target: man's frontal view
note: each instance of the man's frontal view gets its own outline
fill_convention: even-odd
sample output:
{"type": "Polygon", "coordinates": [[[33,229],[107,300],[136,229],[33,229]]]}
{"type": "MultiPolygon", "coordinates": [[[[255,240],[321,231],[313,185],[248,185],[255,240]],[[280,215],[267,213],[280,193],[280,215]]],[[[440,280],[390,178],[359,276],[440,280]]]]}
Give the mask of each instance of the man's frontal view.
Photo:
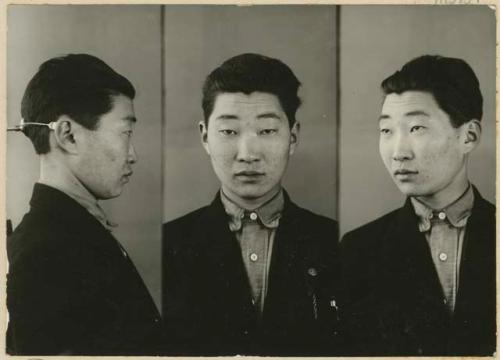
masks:
{"type": "Polygon", "coordinates": [[[164,319],[167,330],[168,351],[173,354],[221,355],[226,354],[287,354],[292,355],[323,354],[335,352],[337,263],[337,225],[335,221],[301,208],[293,203],[281,184],[289,159],[298,146],[300,125],[294,116],[301,102],[297,94],[300,83],[290,68],[279,60],[256,54],[242,54],[229,59],[209,74],[204,84],[202,105],[204,118],[199,124],[201,142],[210,158],[214,171],[220,182],[220,190],[211,204],[164,225],[164,319]]]}

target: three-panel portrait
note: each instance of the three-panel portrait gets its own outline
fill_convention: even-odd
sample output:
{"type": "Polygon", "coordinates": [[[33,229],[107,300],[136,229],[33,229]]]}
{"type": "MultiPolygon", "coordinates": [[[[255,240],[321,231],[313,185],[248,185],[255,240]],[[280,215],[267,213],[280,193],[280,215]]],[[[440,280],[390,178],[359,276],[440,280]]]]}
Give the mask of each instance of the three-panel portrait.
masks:
{"type": "Polygon", "coordinates": [[[3,352],[8,355],[155,356],[493,356],[496,352],[496,10],[486,5],[343,5],[99,4],[12,4],[6,5],[6,149],[5,274],[3,352]]]}

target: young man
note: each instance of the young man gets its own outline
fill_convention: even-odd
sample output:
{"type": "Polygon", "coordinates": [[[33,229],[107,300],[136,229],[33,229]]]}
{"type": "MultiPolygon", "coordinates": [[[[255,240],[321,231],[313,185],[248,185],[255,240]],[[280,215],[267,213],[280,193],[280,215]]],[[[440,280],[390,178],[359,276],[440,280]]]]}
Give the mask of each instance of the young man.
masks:
{"type": "Polygon", "coordinates": [[[400,70],[381,83],[385,96],[379,120],[380,134],[380,154],[389,173],[400,191],[408,197],[403,207],[345,235],[341,244],[345,295],[343,308],[346,330],[350,337],[350,352],[365,355],[492,355],[495,351],[496,338],[495,287],[495,207],[482,198],[478,190],[468,181],[467,168],[469,155],[478,145],[481,137],[482,99],[478,81],[473,71],[463,60],[436,56],[422,56],[409,62],[400,70]]]}
{"type": "Polygon", "coordinates": [[[288,66],[278,60],[255,54],[242,54],[226,61],[207,77],[203,90],[204,119],[199,125],[202,143],[211,160],[213,168],[221,183],[221,189],[211,204],[166,224],[164,228],[164,314],[170,353],[177,355],[227,355],[232,354],[295,355],[335,353],[334,336],[336,326],[337,226],[335,221],[312,213],[295,205],[280,185],[290,157],[297,147],[300,126],[294,115],[300,103],[297,93],[300,83],[288,66]]]}
{"type": "Polygon", "coordinates": [[[31,140],[40,159],[41,169],[39,181],[35,184],[29,210],[8,241],[9,272],[7,286],[9,321],[7,348],[11,355],[124,355],[155,354],[161,334],[161,321],[151,297],[135,267],[124,250],[112,235],[112,227],[97,200],[118,197],[132,174],[132,166],[137,160],[131,139],[136,119],[133,106],[135,91],[131,83],[99,59],[86,54],[73,54],[45,61],[29,83],[22,101],[22,118],[21,129],[31,140]]]}

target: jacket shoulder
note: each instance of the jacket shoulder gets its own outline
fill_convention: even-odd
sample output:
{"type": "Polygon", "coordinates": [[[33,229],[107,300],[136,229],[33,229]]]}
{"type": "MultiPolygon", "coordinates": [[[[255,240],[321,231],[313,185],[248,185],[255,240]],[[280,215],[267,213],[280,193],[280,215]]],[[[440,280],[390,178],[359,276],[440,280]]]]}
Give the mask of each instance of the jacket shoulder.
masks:
{"type": "Polygon", "coordinates": [[[338,239],[338,222],[335,220],[325,216],[317,214],[309,210],[296,206],[295,211],[295,215],[297,219],[299,219],[303,226],[313,231],[317,231],[323,233],[326,231],[335,234],[335,238],[338,239]]]}
{"type": "Polygon", "coordinates": [[[338,222],[325,216],[319,215],[309,210],[298,207],[295,207],[294,215],[291,223],[289,219],[283,219],[283,223],[281,220],[279,225],[289,229],[284,232],[296,231],[297,238],[304,240],[300,242],[300,251],[304,258],[328,268],[336,269],[338,260],[338,241],[339,237],[338,228],[338,222]]]}
{"type": "Polygon", "coordinates": [[[196,227],[196,225],[200,219],[207,210],[209,206],[204,206],[189,213],[177,218],[167,222],[163,224],[163,231],[162,235],[164,240],[168,238],[168,243],[172,244],[171,243],[177,239],[183,239],[187,238],[189,234],[191,234],[196,227]]]}
{"type": "Polygon", "coordinates": [[[54,218],[44,213],[36,213],[28,212],[23,218],[12,234],[7,237],[7,250],[10,263],[16,263],[17,260],[34,253],[41,257],[45,254],[50,255],[53,249],[53,245],[57,247],[58,240],[63,238],[63,232],[61,228],[61,224],[57,224],[54,218]]]}
{"type": "Polygon", "coordinates": [[[170,230],[177,229],[185,227],[189,227],[199,219],[200,217],[209,206],[205,206],[190,212],[182,216],[164,223],[163,226],[164,230],[170,230]]]}
{"type": "Polygon", "coordinates": [[[317,224],[318,225],[337,226],[337,221],[328,217],[321,215],[315,213],[307,209],[302,208],[297,206],[297,210],[301,217],[306,221],[317,224]]]}
{"type": "Polygon", "coordinates": [[[346,233],[342,238],[341,244],[341,248],[348,248],[361,246],[366,247],[370,247],[370,245],[376,246],[379,240],[394,224],[398,213],[402,209],[396,209],[374,220],[346,233]]]}
{"type": "Polygon", "coordinates": [[[482,198],[479,200],[481,211],[483,211],[486,215],[490,216],[495,215],[496,211],[496,206],[487,200],[483,198],[482,198]]]}

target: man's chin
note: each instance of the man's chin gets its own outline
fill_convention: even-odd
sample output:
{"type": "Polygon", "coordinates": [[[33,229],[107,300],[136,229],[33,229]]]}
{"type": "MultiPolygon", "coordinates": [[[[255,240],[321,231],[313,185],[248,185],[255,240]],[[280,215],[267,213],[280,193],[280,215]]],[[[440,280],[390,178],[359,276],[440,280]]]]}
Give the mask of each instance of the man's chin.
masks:
{"type": "Polygon", "coordinates": [[[236,195],[242,199],[250,201],[254,201],[259,199],[263,197],[266,194],[251,192],[247,192],[243,193],[236,193],[236,195]]]}
{"type": "Polygon", "coordinates": [[[268,191],[264,191],[256,189],[241,189],[238,191],[231,191],[232,195],[233,194],[239,198],[246,201],[251,201],[253,202],[265,197],[268,193],[268,191]]]}
{"type": "Polygon", "coordinates": [[[414,184],[406,183],[396,183],[397,186],[400,192],[404,195],[408,197],[418,196],[421,195],[419,190],[414,184]]]}
{"type": "Polygon", "coordinates": [[[122,193],[123,189],[123,187],[119,187],[121,188],[114,189],[107,192],[99,196],[98,199],[102,200],[106,200],[115,198],[119,197],[122,193]]]}

